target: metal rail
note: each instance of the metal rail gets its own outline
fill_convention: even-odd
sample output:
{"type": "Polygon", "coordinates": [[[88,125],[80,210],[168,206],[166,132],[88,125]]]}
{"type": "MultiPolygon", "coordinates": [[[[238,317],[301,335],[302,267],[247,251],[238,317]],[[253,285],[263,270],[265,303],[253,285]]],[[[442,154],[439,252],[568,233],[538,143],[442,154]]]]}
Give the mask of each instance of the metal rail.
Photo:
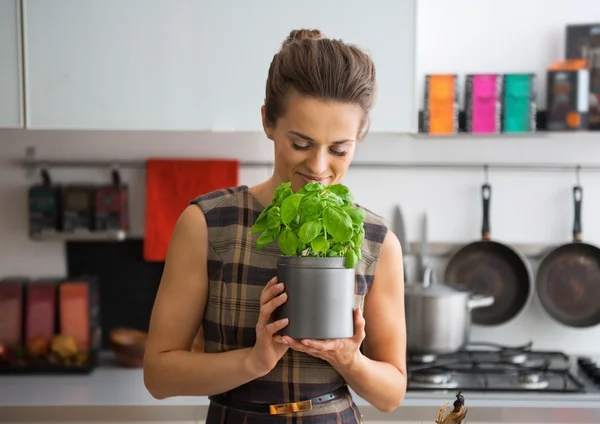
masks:
{"type": "MultiPolygon", "coordinates": [[[[489,163],[467,162],[462,163],[450,162],[383,162],[355,161],[350,168],[399,169],[429,169],[464,170],[514,170],[536,172],[576,172],[583,171],[600,172],[600,164],[520,163],[489,163]]],[[[146,165],[146,160],[96,160],[88,159],[74,160],[52,159],[37,159],[34,147],[27,147],[24,161],[17,161],[17,165],[25,168],[30,172],[43,168],[49,169],[54,168],[124,168],[143,169],[146,165]]],[[[240,160],[240,167],[273,167],[273,161],[250,161],[240,160]]]]}

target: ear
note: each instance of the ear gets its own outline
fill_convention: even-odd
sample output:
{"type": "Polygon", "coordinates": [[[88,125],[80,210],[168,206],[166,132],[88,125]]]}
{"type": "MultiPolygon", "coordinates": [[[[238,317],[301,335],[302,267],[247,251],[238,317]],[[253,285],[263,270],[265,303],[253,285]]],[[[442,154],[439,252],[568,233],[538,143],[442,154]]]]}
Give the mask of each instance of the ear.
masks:
{"type": "Polygon", "coordinates": [[[268,122],[266,118],[266,109],[264,104],[261,108],[261,114],[263,129],[266,135],[269,139],[273,140],[272,135],[274,128],[271,127],[268,122]]]}

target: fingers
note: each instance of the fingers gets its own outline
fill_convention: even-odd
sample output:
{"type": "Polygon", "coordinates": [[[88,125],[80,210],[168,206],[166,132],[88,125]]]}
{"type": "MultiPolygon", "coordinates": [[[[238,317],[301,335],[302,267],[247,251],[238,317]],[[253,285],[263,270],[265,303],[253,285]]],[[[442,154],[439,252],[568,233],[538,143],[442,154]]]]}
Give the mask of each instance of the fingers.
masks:
{"type": "Polygon", "coordinates": [[[355,329],[353,338],[356,342],[360,344],[364,339],[366,335],[365,330],[365,320],[361,308],[355,308],[354,313],[354,325],[355,329]]]}
{"type": "Polygon", "coordinates": [[[266,284],[262,291],[263,292],[267,291],[269,289],[278,282],[278,278],[279,277],[275,276],[266,284]]]}
{"type": "Polygon", "coordinates": [[[284,318],[277,321],[271,323],[265,326],[265,331],[271,335],[273,335],[288,325],[289,321],[288,318],[284,318]]]}
{"type": "Polygon", "coordinates": [[[261,305],[259,319],[257,325],[257,329],[261,329],[268,325],[271,315],[275,310],[275,309],[287,301],[287,293],[283,292],[284,288],[282,283],[278,283],[263,292],[261,296],[261,305]]]}

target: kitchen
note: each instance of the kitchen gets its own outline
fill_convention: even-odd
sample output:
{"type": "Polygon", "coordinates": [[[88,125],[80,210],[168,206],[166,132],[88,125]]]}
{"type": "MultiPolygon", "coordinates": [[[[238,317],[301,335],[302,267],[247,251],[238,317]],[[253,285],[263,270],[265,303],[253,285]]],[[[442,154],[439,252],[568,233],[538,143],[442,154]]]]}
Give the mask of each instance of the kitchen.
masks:
{"type": "MultiPolygon", "coordinates": [[[[393,223],[395,207],[400,204],[406,228],[407,282],[416,283],[422,279],[420,252],[425,220],[429,254],[441,281],[453,248],[481,239],[481,185],[487,181],[493,189],[490,214],[491,238],[524,250],[535,276],[543,248],[572,241],[573,185],[583,186],[582,221],[583,241],[600,244],[600,192],[598,135],[592,130],[522,134],[435,136],[418,132],[417,110],[423,108],[425,74],[447,73],[459,74],[493,72],[534,72],[537,77],[537,108],[546,109],[546,69],[564,58],[566,25],[600,22],[600,11],[593,0],[552,0],[539,7],[532,1],[481,2],[464,0],[447,5],[441,0],[376,1],[368,18],[363,2],[344,3],[343,20],[336,1],[315,18],[307,1],[285,10],[274,2],[258,7],[235,2],[237,13],[227,13],[216,1],[177,10],[167,1],[100,2],[82,6],[73,0],[54,1],[51,6],[40,0],[0,0],[0,54],[3,58],[0,109],[0,196],[5,207],[0,210],[0,275],[43,279],[94,270],[104,275],[100,308],[104,317],[102,365],[88,375],[0,375],[0,422],[94,422],[96,415],[113,422],[202,422],[207,400],[190,398],[155,401],[143,388],[140,369],[118,366],[108,346],[109,327],[145,325],[161,269],[159,264],[140,264],[147,206],[145,160],[151,158],[223,158],[240,161],[239,182],[251,186],[269,175],[272,146],[260,132],[259,108],[266,69],[270,56],[290,27],[312,26],[363,45],[375,55],[381,89],[369,138],[358,149],[355,163],[345,180],[358,200],[393,223]],[[113,165],[118,165],[120,179],[128,184],[129,231],[127,241],[73,242],[60,237],[31,241],[28,232],[27,192],[30,186],[40,183],[39,166],[30,174],[26,165],[52,162],[69,166],[48,167],[52,181],[110,184],[113,165]],[[222,55],[207,34],[220,34],[224,44],[241,56],[250,84],[239,80],[239,56],[222,55]],[[212,70],[195,51],[196,47],[223,66],[212,70]],[[203,8],[210,8],[212,18],[193,25],[203,8]],[[270,14],[270,28],[259,31],[263,14],[270,14]],[[179,62],[179,67],[157,62],[156,56],[179,62]],[[144,19],[132,20],[144,9],[144,19]],[[254,36],[240,36],[241,28],[254,36]],[[202,94],[193,98],[184,91],[202,94]],[[211,98],[210,104],[197,98],[211,98]]],[[[469,423],[600,422],[600,389],[586,380],[586,393],[505,392],[464,389],[469,423]]],[[[555,367],[564,367],[563,356],[600,358],[600,325],[578,328],[556,322],[543,306],[535,289],[518,315],[497,326],[472,325],[471,341],[511,347],[531,346],[531,350],[558,352],[553,358],[555,367]]],[[[454,400],[455,388],[430,391],[410,386],[402,407],[388,415],[362,405],[365,422],[433,422],[441,404],[454,400]]],[[[585,372],[576,360],[568,365],[577,373],[585,372]]],[[[512,362],[523,360],[523,355],[513,355],[512,362]]]]}

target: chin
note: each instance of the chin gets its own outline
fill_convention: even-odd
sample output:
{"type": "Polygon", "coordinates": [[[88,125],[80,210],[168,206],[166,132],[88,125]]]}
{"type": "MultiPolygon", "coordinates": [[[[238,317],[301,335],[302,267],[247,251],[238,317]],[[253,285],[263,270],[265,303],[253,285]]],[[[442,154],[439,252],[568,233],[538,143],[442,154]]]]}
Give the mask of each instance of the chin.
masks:
{"type": "MultiPolygon", "coordinates": [[[[291,180],[292,191],[293,189],[294,193],[303,187],[310,182],[315,180],[310,180],[305,178],[301,175],[295,172],[291,180]]],[[[330,185],[332,180],[332,178],[328,178],[323,180],[319,180],[319,182],[326,186],[330,185]]]]}

